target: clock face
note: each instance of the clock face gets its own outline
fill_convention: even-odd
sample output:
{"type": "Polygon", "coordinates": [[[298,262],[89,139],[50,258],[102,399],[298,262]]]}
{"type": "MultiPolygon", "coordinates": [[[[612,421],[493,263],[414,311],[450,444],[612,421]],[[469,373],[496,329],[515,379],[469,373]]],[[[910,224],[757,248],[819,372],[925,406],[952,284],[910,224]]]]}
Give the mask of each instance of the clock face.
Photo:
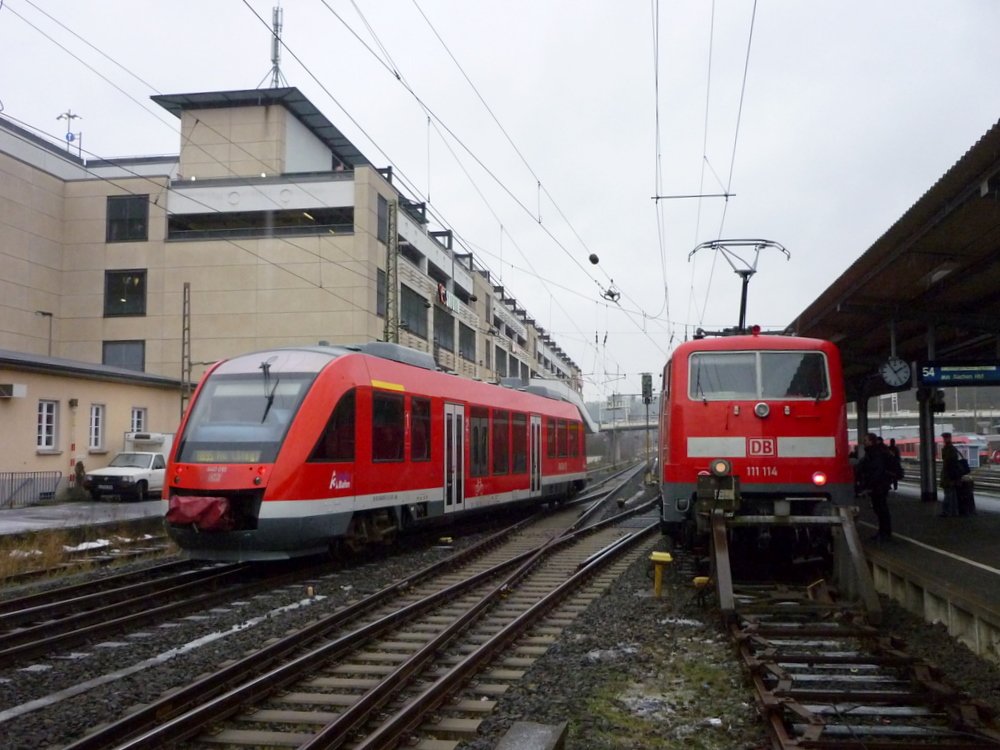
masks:
{"type": "Polygon", "coordinates": [[[897,357],[890,357],[887,361],[880,366],[880,373],[884,381],[891,386],[901,386],[907,383],[910,378],[910,367],[905,361],[897,357]]]}

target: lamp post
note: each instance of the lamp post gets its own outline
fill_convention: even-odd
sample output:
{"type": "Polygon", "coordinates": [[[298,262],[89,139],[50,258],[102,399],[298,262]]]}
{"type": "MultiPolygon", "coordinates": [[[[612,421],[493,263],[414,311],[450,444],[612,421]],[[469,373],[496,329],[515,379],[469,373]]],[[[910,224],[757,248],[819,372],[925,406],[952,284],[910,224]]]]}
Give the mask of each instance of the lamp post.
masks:
{"type": "Polygon", "coordinates": [[[53,313],[48,311],[36,310],[35,315],[46,317],[48,320],[48,338],[47,353],[50,358],[52,354],[52,327],[53,313]]]}

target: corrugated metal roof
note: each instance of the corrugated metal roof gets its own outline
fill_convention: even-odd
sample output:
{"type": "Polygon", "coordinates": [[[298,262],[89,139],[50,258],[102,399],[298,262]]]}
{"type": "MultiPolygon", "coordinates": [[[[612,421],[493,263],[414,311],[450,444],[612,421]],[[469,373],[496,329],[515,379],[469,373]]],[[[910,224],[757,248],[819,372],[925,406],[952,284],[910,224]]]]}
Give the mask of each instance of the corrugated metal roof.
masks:
{"type": "Polygon", "coordinates": [[[800,335],[834,340],[841,346],[849,388],[855,394],[887,391],[877,375],[878,365],[890,355],[890,323],[894,322],[898,355],[911,362],[928,360],[928,329],[933,325],[935,359],[958,361],[997,361],[1000,330],[1000,120],[788,327],[800,335]]]}

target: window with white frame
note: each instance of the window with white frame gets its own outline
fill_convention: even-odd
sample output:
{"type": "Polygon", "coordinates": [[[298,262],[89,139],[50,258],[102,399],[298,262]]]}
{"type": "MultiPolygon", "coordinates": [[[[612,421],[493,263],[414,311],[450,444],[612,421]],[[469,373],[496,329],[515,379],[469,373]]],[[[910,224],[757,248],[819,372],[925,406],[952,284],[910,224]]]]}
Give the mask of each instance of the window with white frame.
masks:
{"type": "Polygon", "coordinates": [[[132,407],[131,413],[130,428],[130,432],[142,432],[146,431],[147,417],[147,409],[143,407],[132,407]]]}
{"type": "Polygon", "coordinates": [[[105,420],[105,405],[101,404],[91,404],[88,437],[88,450],[102,450],[104,446],[105,420]]]}
{"type": "Polygon", "coordinates": [[[52,451],[56,449],[57,445],[58,402],[50,400],[40,400],[38,404],[36,446],[38,450],[45,450],[52,451]]]}

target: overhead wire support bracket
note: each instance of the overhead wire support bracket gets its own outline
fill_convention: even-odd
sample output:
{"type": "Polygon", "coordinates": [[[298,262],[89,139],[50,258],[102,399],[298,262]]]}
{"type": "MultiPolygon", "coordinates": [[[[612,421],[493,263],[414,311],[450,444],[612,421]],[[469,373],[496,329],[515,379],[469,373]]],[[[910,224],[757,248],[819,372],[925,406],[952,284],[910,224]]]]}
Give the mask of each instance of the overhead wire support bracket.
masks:
{"type": "Polygon", "coordinates": [[[701,243],[690,252],[688,257],[689,261],[699,250],[706,249],[715,250],[721,254],[729,264],[735,273],[741,277],[742,283],[738,330],[745,331],[746,310],[749,280],[756,273],[760,250],[767,248],[773,248],[783,253],[790,261],[790,252],[778,242],[762,239],[720,239],[701,243]],[[753,258],[752,262],[746,259],[731,248],[753,248],[753,258]]]}

